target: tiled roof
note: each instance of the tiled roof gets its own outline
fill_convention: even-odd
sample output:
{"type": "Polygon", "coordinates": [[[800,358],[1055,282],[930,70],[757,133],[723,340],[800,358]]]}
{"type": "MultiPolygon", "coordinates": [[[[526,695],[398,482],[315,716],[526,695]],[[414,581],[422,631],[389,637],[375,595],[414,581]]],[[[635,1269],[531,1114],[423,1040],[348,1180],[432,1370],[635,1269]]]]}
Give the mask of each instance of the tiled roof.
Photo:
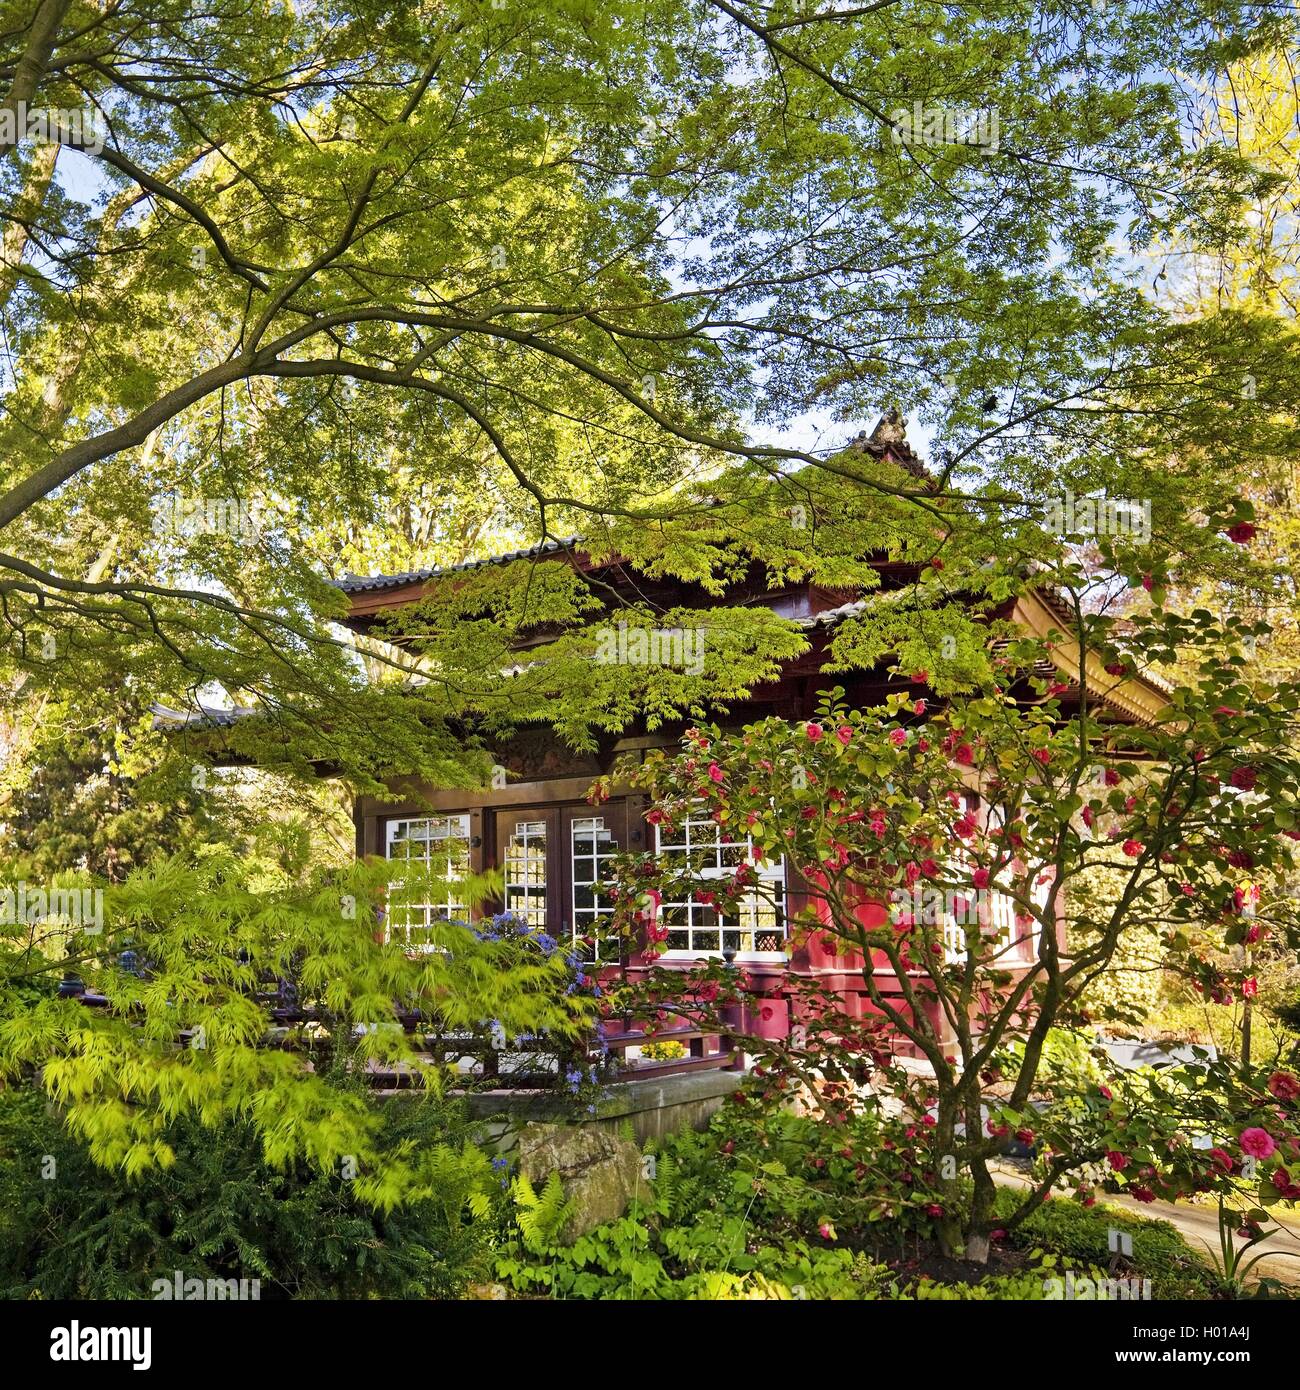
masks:
{"type": "Polygon", "coordinates": [[[256,708],[240,707],[226,709],[200,705],[195,711],[178,711],[155,702],[151,707],[153,717],[152,726],[155,730],[164,729],[230,727],[240,720],[263,712],[256,708]]]}
{"type": "MultiPolygon", "coordinates": [[[[528,547],[486,558],[444,567],[431,567],[389,575],[361,576],[348,575],[332,583],[345,593],[370,592],[474,570],[490,565],[496,565],[571,550],[582,542],[582,536],[574,535],[560,539],[550,539],[528,547]]],[[[889,457],[907,472],[920,479],[929,479],[924,465],[906,440],[906,422],[896,408],[890,408],[881,418],[870,435],[864,430],[847,445],[850,450],[868,453],[877,458],[889,457]]]]}
{"type": "Polygon", "coordinates": [[[582,539],[575,535],[561,539],[551,539],[523,548],[482,559],[467,561],[451,566],[426,568],[394,574],[365,577],[349,575],[333,582],[335,587],[349,593],[372,591],[474,570],[491,565],[498,565],[573,549],[582,539]]]}

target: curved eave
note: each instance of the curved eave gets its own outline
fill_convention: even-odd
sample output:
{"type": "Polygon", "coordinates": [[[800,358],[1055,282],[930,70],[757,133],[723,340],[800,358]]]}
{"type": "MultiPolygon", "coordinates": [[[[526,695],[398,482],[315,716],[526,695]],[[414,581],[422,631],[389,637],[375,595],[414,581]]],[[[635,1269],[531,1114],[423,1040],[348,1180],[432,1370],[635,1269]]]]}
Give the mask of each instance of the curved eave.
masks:
{"type": "Polygon", "coordinates": [[[1058,635],[1049,649],[1050,659],[1063,678],[1088,688],[1095,696],[1132,722],[1153,725],[1169,705],[1168,690],[1161,681],[1139,674],[1116,677],[1107,672],[1099,655],[1090,650],[1082,654],[1079,645],[1049,601],[1038,591],[1030,591],[1018,597],[1011,618],[1029,634],[1045,641],[1054,630],[1058,635]]]}

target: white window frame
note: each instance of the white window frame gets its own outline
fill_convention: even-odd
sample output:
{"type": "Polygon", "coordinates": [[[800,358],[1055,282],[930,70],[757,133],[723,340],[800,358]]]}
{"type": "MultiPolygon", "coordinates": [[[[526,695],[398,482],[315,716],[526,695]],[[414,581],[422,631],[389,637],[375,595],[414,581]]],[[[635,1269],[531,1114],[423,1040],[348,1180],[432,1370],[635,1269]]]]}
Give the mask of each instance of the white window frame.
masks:
{"type": "Polygon", "coordinates": [[[575,952],[580,951],[580,939],[590,934],[594,942],[594,955],[590,961],[581,953],[579,958],[596,968],[618,964],[618,959],[606,960],[601,958],[601,944],[610,938],[602,931],[602,925],[613,919],[613,905],[600,906],[597,901],[597,891],[602,884],[609,884],[612,880],[601,877],[601,862],[622,851],[617,842],[614,828],[608,824],[605,817],[599,814],[584,817],[572,816],[567,851],[569,857],[571,944],[575,952]],[[593,854],[576,855],[576,846],[579,834],[604,831],[612,848],[602,854],[598,844],[593,854]],[[593,906],[579,908],[577,894],[580,887],[593,889],[593,906]],[[577,866],[579,858],[591,864],[595,879],[579,880],[577,866]],[[583,925],[591,929],[579,931],[580,914],[583,925]]]}
{"type": "MultiPolygon", "coordinates": [[[[551,885],[549,879],[549,857],[551,828],[546,819],[520,810],[513,823],[513,827],[506,836],[502,865],[504,910],[525,921],[535,930],[554,935],[553,926],[547,919],[549,905],[548,900],[551,885]],[[511,861],[510,846],[521,826],[525,827],[523,840],[526,854],[531,840],[535,838],[543,843],[540,921],[533,921],[535,908],[526,908],[521,912],[511,905],[510,898],[511,885],[509,871],[511,861]],[[541,827],[535,836],[530,834],[528,827],[541,827]]],[[[532,892],[537,884],[525,883],[517,886],[523,890],[525,903],[537,901],[532,892]]]]}
{"type": "MultiPolygon", "coordinates": [[[[468,812],[448,812],[421,816],[397,817],[387,820],[385,828],[385,857],[396,862],[419,862],[432,870],[434,866],[433,846],[453,839],[463,839],[468,851],[470,836],[470,816],[468,812]],[[427,825],[429,832],[420,837],[410,835],[398,840],[399,828],[427,825]],[[410,855],[409,848],[414,845],[425,846],[423,855],[410,855]],[[408,854],[394,855],[394,846],[399,844],[408,847],[408,854]],[[434,825],[439,825],[441,833],[433,834],[434,825]]],[[[414,950],[433,950],[431,943],[412,940],[411,931],[427,930],[435,921],[448,920],[468,922],[470,914],[468,904],[452,895],[457,880],[450,872],[454,865],[450,853],[445,859],[448,873],[447,896],[443,902],[423,902],[402,904],[399,909],[386,907],[384,923],[385,940],[392,940],[395,932],[404,934],[407,945],[414,950]],[[422,914],[422,922],[411,918],[401,923],[394,923],[394,913],[397,909],[406,914],[422,914]]]]}
{"type": "MultiPolygon", "coordinates": [[[[744,849],[743,861],[752,867],[756,880],[755,889],[746,895],[751,913],[770,898],[776,903],[777,929],[783,942],[788,939],[788,886],[785,859],[756,862],[753,858],[753,840],[747,832],[742,839],[725,839],[724,828],[712,816],[688,814],[682,826],[672,834],[684,836],[684,841],[665,841],[661,824],[655,826],[656,856],[674,853],[689,855],[698,850],[714,850],[720,861],[724,850],[744,849]],[[695,845],[692,829],[711,826],[711,839],[695,845]]],[[[717,932],[720,946],[715,949],[693,948],[667,950],[662,958],[666,960],[691,960],[703,957],[723,957],[724,931],[745,931],[745,927],[696,926],[691,919],[695,913],[714,912],[710,907],[691,901],[660,904],[661,915],[668,910],[685,910],[688,916],[687,926],[681,927],[662,921],[669,931],[687,931],[691,940],[697,932],[717,932]]],[[[783,949],[774,951],[737,951],[735,959],[758,963],[786,963],[788,954],[783,949]]],[[[693,870],[698,879],[723,881],[734,876],[735,866],[718,865],[693,870]]],[[[756,938],[760,933],[755,926],[749,933],[756,938]]]]}

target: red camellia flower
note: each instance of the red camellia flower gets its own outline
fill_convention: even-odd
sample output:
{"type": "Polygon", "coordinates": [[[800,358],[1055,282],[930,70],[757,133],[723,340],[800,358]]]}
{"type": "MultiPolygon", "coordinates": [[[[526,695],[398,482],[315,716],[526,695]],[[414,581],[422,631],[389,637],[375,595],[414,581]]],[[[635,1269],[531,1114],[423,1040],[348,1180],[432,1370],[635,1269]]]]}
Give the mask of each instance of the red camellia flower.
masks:
{"type": "Polygon", "coordinates": [[[1084,806],[1082,813],[1082,819],[1085,825],[1090,829],[1094,823],[1095,814],[1091,806],[1084,806]]]}
{"type": "Polygon", "coordinates": [[[953,831],[959,838],[968,839],[976,833],[978,827],[975,818],[968,813],[959,818],[953,825],[953,831]]]}
{"type": "Polygon", "coordinates": [[[817,723],[809,723],[806,727],[806,735],[809,740],[815,742],[822,738],[824,731],[821,725],[817,723]]]}
{"type": "Polygon", "coordinates": [[[1124,841],[1122,848],[1123,853],[1129,857],[1137,857],[1141,854],[1143,847],[1141,843],[1133,839],[1129,839],[1124,841]]]}
{"type": "Polygon", "coordinates": [[[1252,1127],[1243,1131],[1239,1139],[1240,1145],[1244,1153],[1259,1159],[1266,1159],[1275,1152],[1277,1145],[1271,1135],[1264,1128],[1252,1127]]]}
{"type": "Polygon", "coordinates": [[[1146,1203],[1152,1202],[1156,1199],[1155,1194],[1149,1187],[1143,1186],[1133,1186],[1128,1189],[1132,1197],[1139,1201],[1146,1203]]]}
{"type": "Polygon", "coordinates": [[[1257,780],[1257,772],[1255,768],[1248,765],[1244,765],[1234,769],[1230,775],[1229,782],[1235,788],[1246,791],[1254,790],[1257,780]]]}
{"type": "Polygon", "coordinates": [[[721,1145],[721,1153],[730,1155],[735,1150],[735,1142],[736,1141],[729,1139],[721,1145]]]}
{"type": "Polygon", "coordinates": [[[1034,759],[1044,766],[1051,764],[1051,751],[1045,748],[1040,748],[1033,751],[1032,755],[1034,759]]]}
{"type": "Polygon", "coordinates": [[[847,746],[852,739],[853,733],[851,726],[845,725],[840,725],[836,731],[836,737],[842,746],[847,746]]]}
{"type": "Polygon", "coordinates": [[[926,1206],[926,1211],[929,1216],[935,1219],[939,1219],[943,1217],[944,1213],[944,1209],[941,1205],[932,1203],[926,1206]]]}
{"type": "Polygon", "coordinates": [[[972,882],[975,887],[982,889],[988,886],[990,879],[990,873],[988,869],[980,867],[974,870],[972,874],[972,882]]]}
{"type": "Polygon", "coordinates": [[[1106,1156],[1109,1164],[1112,1168],[1118,1171],[1127,1167],[1130,1162],[1129,1156],[1119,1151],[1108,1151],[1106,1156]]]}
{"type": "Polygon", "coordinates": [[[1023,1143],[1028,1144],[1032,1144],[1035,1138],[1035,1134],[1033,1130],[1028,1128],[1022,1128],[1015,1131],[1016,1138],[1023,1143]]]}
{"type": "Polygon", "coordinates": [[[1238,544],[1247,544],[1255,537],[1257,528],[1251,522],[1240,522],[1228,528],[1225,533],[1230,540],[1238,544]]]}
{"type": "Polygon", "coordinates": [[[921,861],[920,866],[921,873],[927,877],[934,877],[938,875],[939,871],[939,867],[933,858],[926,858],[921,861]]]}
{"type": "Polygon", "coordinates": [[[1141,580],[1141,584],[1143,589],[1149,592],[1153,589],[1154,585],[1153,576],[1150,574],[1144,574],[1141,580]]]}
{"type": "Polygon", "coordinates": [[[1292,1073],[1281,1071],[1275,1071],[1268,1079],[1266,1084],[1269,1091],[1276,1099],[1287,1101],[1300,1098],[1300,1082],[1292,1073]]]}
{"type": "Polygon", "coordinates": [[[956,747],[952,755],[955,762],[962,765],[969,765],[973,763],[973,749],[969,743],[962,743],[956,747]]]}
{"type": "Polygon", "coordinates": [[[1104,772],[1104,781],[1106,786],[1113,786],[1118,784],[1121,780],[1119,772],[1113,768],[1106,768],[1104,772]]]}
{"type": "Polygon", "coordinates": [[[1234,1161],[1227,1152],[1217,1147],[1209,1150],[1209,1154],[1216,1166],[1229,1173],[1233,1171],[1235,1166],[1234,1161]]]}
{"type": "Polygon", "coordinates": [[[1116,677],[1121,677],[1127,674],[1128,668],[1125,663],[1113,662],[1105,665],[1104,669],[1106,673],[1116,677]]]}
{"type": "Polygon", "coordinates": [[[1053,697],[1065,693],[1069,690],[1069,684],[1057,681],[1050,684],[1046,690],[1046,696],[1053,697]]]}

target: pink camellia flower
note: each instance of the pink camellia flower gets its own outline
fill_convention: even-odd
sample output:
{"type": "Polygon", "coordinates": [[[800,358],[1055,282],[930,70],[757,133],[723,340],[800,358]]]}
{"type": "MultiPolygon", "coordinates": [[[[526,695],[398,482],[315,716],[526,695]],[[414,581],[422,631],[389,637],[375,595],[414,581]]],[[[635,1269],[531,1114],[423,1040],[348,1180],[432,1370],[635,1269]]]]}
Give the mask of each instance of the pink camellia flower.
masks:
{"type": "Polygon", "coordinates": [[[990,873],[988,869],[982,867],[974,870],[972,874],[972,882],[975,887],[981,889],[987,887],[990,881],[990,873]]]}
{"type": "Polygon", "coordinates": [[[892,731],[889,736],[889,740],[894,747],[901,747],[907,742],[908,734],[906,730],[899,728],[892,731]]]}
{"type": "Polygon", "coordinates": [[[1035,1133],[1032,1129],[1026,1128],[1022,1128],[1015,1131],[1015,1137],[1021,1142],[1027,1144],[1033,1144],[1035,1137],[1035,1133]]]}
{"type": "Polygon", "coordinates": [[[1082,818],[1085,825],[1089,828],[1093,826],[1095,818],[1095,814],[1091,806],[1084,806],[1082,813],[1082,818]]]}
{"type": "Polygon", "coordinates": [[[1256,996],[1258,992],[1258,985],[1256,977],[1250,977],[1242,982],[1241,991],[1243,998],[1252,998],[1256,996]]]}
{"type": "Polygon", "coordinates": [[[1130,1162],[1129,1156],[1119,1151],[1108,1151],[1106,1157],[1109,1164],[1112,1168],[1118,1171],[1123,1170],[1130,1162]]]}
{"type": "Polygon", "coordinates": [[[1243,1131],[1238,1140],[1243,1152],[1256,1158],[1265,1159],[1271,1156],[1275,1151],[1277,1146],[1271,1135],[1264,1128],[1252,1127],[1243,1131]]]}
{"type": "Polygon", "coordinates": [[[820,1236],[825,1240],[829,1241],[835,1239],[835,1231],[831,1223],[823,1221],[819,1226],[818,1231],[820,1236]]]}
{"type": "Polygon", "coordinates": [[[819,723],[809,723],[806,727],[806,735],[809,740],[815,742],[819,740],[823,737],[824,730],[819,723]]]}
{"type": "Polygon", "coordinates": [[[1104,780],[1106,786],[1117,786],[1121,779],[1119,772],[1111,767],[1104,770],[1104,780]]]}
{"type": "Polygon", "coordinates": [[[921,1122],[924,1127],[935,1127],[937,1124],[937,1120],[934,1116],[927,1113],[927,1114],[923,1116],[921,1122]]]}
{"type": "Polygon", "coordinates": [[[923,699],[917,699],[913,705],[913,713],[917,716],[923,716],[927,708],[927,702],[923,699]]]}
{"type": "Polygon", "coordinates": [[[1142,853],[1143,845],[1139,842],[1133,839],[1129,839],[1124,841],[1122,848],[1123,853],[1127,856],[1136,858],[1142,853]]]}
{"type": "MultiPolygon", "coordinates": [[[[923,738],[919,738],[917,744],[917,748],[919,752],[924,753],[928,751],[930,746],[929,740],[923,738]]],[[[1300,836],[1300,832],[1297,832],[1297,836],[1300,836]]]]}
{"type": "Polygon", "coordinates": [[[1256,784],[1258,775],[1255,767],[1244,765],[1234,769],[1230,775],[1229,782],[1235,788],[1246,791],[1253,790],[1256,784]]]}
{"type": "Polygon", "coordinates": [[[904,876],[908,887],[912,887],[917,881],[921,875],[921,867],[914,862],[909,861],[904,870],[904,876]]]}
{"type": "Polygon", "coordinates": [[[1141,585],[1143,589],[1149,592],[1153,589],[1154,585],[1153,575],[1149,574],[1143,574],[1141,581],[1141,585]]]}
{"type": "Polygon", "coordinates": [[[1197,889],[1192,883],[1182,883],[1180,886],[1180,892],[1185,896],[1191,897],[1196,895],[1197,889]]]}
{"type": "Polygon", "coordinates": [[[1230,540],[1238,544],[1247,544],[1255,537],[1257,528],[1250,522],[1240,522],[1228,528],[1225,533],[1230,540]]]}
{"type": "Polygon", "coordinates": [[[1216,1166],[1229,1173],[1234,1170],[1235,1164],[1231,1156],[1224,1150],[1216,1147],[1208,1151],[1216,1166]]]}
{"type": "Polygon", "coordinates": [[[971,838],[976,832],[978,828],[975,818],[967,813],[954,822],[953,831],[959,838],[966,839],[971,838]]]}
{"type": "Polygon", "coordinates": [[[718,764],[715,762],[709,764],[708,773],[709,778],[715,783],[721,783],[725,778],[725,774],[718,764]]]}
{"type": "Polygon", "coordinates": [[[1049,684],[1046,690],[1047,697],[1054,697],[1066,693],[1070,688],[1067,682],[1056,681],[1049,684]]]}
{"type": "Polygon", "coordinates": [[[1292,1073],[1281,1071],[1276,1071],[1270,1075],[1266,1084],[1269,1092],[1277,1099],[1286,1101],[1300,1098],[1300,1082],[1292,1073]]]}
{"type": "Polygon", "coordinates": [[[1044,766],[1048,766],[1051,762],[1052,758],[1051,751],[1045,748],[1040,748],[1033,751],[1032,755],[1034,759],[1044,766]]]}
{"type": "Polygon", "coordinates": [[[851,726],[847,725],[841,725],[836,730],[835,736],[842,746],[848,746],[853,736],[853,731],[851,726]]]}

